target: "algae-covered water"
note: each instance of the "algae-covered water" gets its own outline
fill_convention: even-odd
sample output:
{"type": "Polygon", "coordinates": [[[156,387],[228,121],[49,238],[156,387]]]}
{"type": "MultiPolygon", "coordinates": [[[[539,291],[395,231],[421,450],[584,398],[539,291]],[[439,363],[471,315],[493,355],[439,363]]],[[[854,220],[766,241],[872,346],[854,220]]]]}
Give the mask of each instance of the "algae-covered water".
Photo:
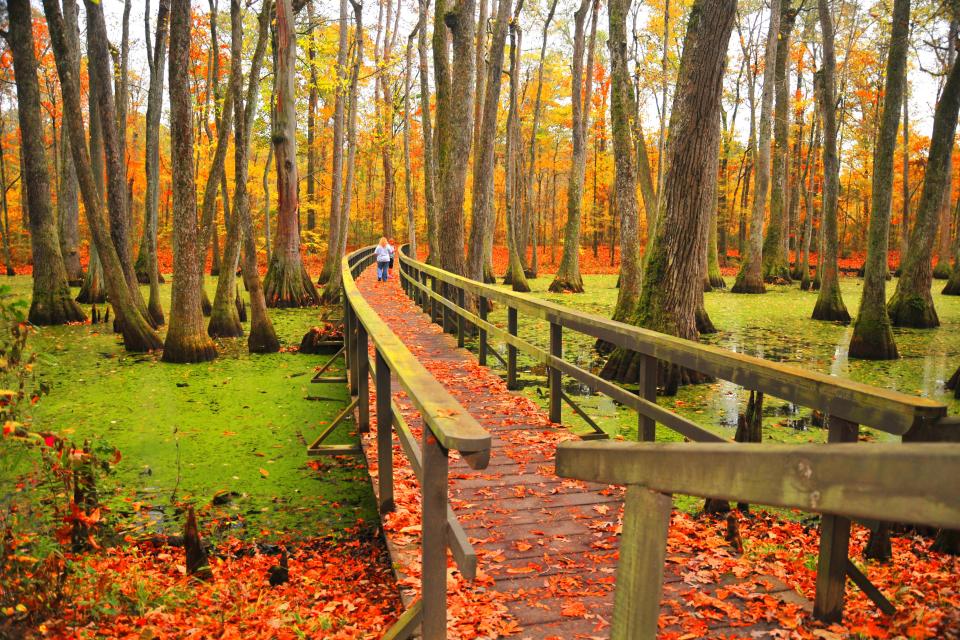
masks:
{"type": "MultiPolygon", "coordinates": [[[[960,364],[960,297],[933,295],[942,326],[931,330],[895,329],[901,359],[881,362],[848,359],[847,355],[852,326],[810,320],[817,293],[801,292],[797,286],[768,286],[766,295],[731,294],[728,290],[705,293],[705,306],[719,333],[702,336],[702,341],[739,352],[911,394],[930,397],[947,404],[952,415],[960,411],[960,403],[943,385],[960,364]]],[[[660,397],[658,402],[720,434],[732,438],[739,412],[744,410],[747,393],[734,383],[721,382],[683,387],[676,397],[660,397]]],[[[768,396],[764,406],[764,437],[775,442],[823,442],[827,432],[813,424],[811,411],[768,396]]],[[[552,275],[530,280],[532,295],[609,318],[616,301],[616,275],[584,276],[585,294],[554,294],[547,291],[552,275]]],[[[566,388],[606,432],[630,439],[636,438],[636,414],[568,379],[566,388]]],[[[593,340],[571,331],[564,331],[564,357],[580,366],[597,369],[603,362],[593,349],[593,340]]],[[[524,392],[546,405],[544,369],[521,353],[518,360],[524,392]]],[[[544,348],[548,347],[548,324],[520,315],[519,331],[521,337],[544,348]]],[[[842,278],[842,296],[852,316],[857,312],[862,290],[862,279],[842,278]]],[[[578,432],[589,430],[586,424],[565,405],[563,420],[578,432]]],[[[505,308],[498,308],[490,316],[496,324],[506,327],[505,308]]],[[[657,439],[670,440],[679,436],[658,425],[657,439]]],[[[864,430],[879,440],[892,437],[877,430],[864,430]]],[[[896,280],[888,283],[888,293],[892,293],[896,280]]],[[[933,285],[938,292],[943,284],[937,281],[933,285]]]]}
{"type": "MultiPolygon", "coordinates": [[[[224,532],[270,537],[284,533],[323,534],[355,525],[358,519],[376,521],[377,515],[362,458],[328,459],[310,463],[305,448],[349,400],[344,384],[310,384],[314,369],[329,357],[288,353],[249,355],[244,338],[218,341],[220,357],[211,363],[195,365],[166,364],[155,355],[127,354],[108,324],[37,328],[29,343],[38,356],[35,375],[51,389],[32,409],[32,428],[70,435],[78,442],[88,439],[120,449],[123,459],[102,491],[113,511],[126,515],[123,526],[135,531],[178,533],[183,513],[173,505],[196,504],[208,521],[217,521],[224,532]]],[[[322,309],[269,311],[283,346],[298,345],[307,328],[319,322],[322,309]]],[[[357,440],[352,420],[337,429],[327,444],[347,444],[357,440]]],[[[3,280],[19,295],[30,299],[30,280],[26,276],[3,280]]],[[[206,285],[211,300],[214,294],[216,278],[208,278],[206,285]]],[[[163,285],[165,309],[169,302],[170,284],[163,285]]],[[[0,482],[5,472],[0,464],[0,482]]]]}

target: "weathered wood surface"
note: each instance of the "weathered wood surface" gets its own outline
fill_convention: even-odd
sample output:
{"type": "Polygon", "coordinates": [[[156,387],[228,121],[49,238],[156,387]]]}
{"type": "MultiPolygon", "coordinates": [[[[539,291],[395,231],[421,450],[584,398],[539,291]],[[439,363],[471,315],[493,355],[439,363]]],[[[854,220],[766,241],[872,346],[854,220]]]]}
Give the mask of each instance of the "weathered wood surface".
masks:
{"type": "MultiPolygon", "coordinates": [[[[479,574],[493,582],[477,582],[480,591],[493,589],[521,628],[513,637],[535,639],[610,636],[613,619],[613,586],[619,541],[618,522],[623,491],[561,479],[553,472],[556,447],[562,441],[573,437],[525,398],[509,392],[499,376],[478,364],[472,354],[456,347],[456,339],[431,322],[418,306],[403,295],[394,279],[385,284],[376,282],[371,272],[360,276],[357,285],[369,304],[429,372],[442,378],[444,388],[491,434],[491,458],[485,470],[470,470],[462,459],[450,458],[449,494],[453,512],[477,553],[479,574]]],[[[664,564],[664,596],[680,604],[698,593],[711,593],[721,585],[687,584],[681,554],[675,554],[664,564]]],[[[394,421],[402,420],[406,431],[417,437],[424,429],[420,414],[406,393],[394,393],[394,421]]],[[[420,547],[405,545],[387,526],[388,544],[396,567],[416,562],[420,547]]],[[[780,581],[767,577],[757,589],[783,601],[810,606],[780,581]]],[[[710,621],[711,633],[741,634],[772,629],[773,623],[759,622],[732,630],[726,621],[710,621]]],[[[398,475],[413,473],[399,438],[393,443],[393,470],[398,475]]],[[[376,425],[363,441],[373,474],[378,473],[376,425]]],[[[665,630],[679,631],[675,609],[664,608],[665,630]]],[[[746,605],[730,595],[731,606],[746,605]]]]}
{"type": "Polygon", "coordinates": [[[956,483],[960,477],[960,445],[935,443],[923,444],[867,444],[859,443],[820,445],[736,444],[591,442],[561,443],[557,458],[557,473],[562,476],[603,483],[634,484],[665,492],[784,507],[864,519],[879,519],[960,529],[960,492],[956,483]]]}
{"type": "MultiPolygon", "coordinates": [[[[701,344],[614,321],[608,318],[579,311],[529,295],[504,290],[452,274],[415,260],[401,253],[400,262],[437,281],[451,284],[469,293],[516,309],[524,316],[541,319],[606,341],[616,345],[759,391],[860,424],[899,435],[936,421],[946,415],[946,406],[933,400],[875,387],[849,380],[733,352],[716,346],[701,344]]],[[[509,340],[512,346],[523,347],[509,340]]]]}

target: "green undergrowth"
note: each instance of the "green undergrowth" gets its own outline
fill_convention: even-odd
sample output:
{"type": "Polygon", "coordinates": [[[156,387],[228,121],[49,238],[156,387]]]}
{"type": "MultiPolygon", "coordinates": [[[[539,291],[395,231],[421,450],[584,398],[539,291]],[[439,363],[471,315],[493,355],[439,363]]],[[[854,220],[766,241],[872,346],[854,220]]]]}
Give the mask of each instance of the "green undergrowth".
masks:
{"type": "MultiPolygon", "coordinates": [[[[329,357],[285,352],[268,355],[248,355],[245,338],[218,340],[219,358],[211,363],[192,365],[165,364],[152,354],[127,354],[108,324],[38,328],[31,338],[30,347],[39,354],[35,374],[50,390],[32,409],[32,428],[57,432],[79,443],[88,439],[118,448],[124,457],[99,493],[111,509],[123,515],[123,531],[132,535],[180,533],[185,503],[195,505],[206,525],[225,534],[268,538],[335,533],[362,520],[375,521],[377,517],[362,457],[308,460],[305,447],[344,406],[349,398],[344,384],[310,384],[313,371],[329,357]]],[[[296,346],[308,328],[319,323],[322,309],[270,310],[282,346],[296,346]]],[[[358,441],[351,420],[337,429],[327,444],[346,444],[358,441]]],[[[30,297],[30,280],[26,276],[8,279],[15,293],[30,297]]],[[[162,285],[165,311],[169,304],[170,284],[162,285]]],[[[206,287],[212,300],[217,280],[208,277],[206,287]]]]}

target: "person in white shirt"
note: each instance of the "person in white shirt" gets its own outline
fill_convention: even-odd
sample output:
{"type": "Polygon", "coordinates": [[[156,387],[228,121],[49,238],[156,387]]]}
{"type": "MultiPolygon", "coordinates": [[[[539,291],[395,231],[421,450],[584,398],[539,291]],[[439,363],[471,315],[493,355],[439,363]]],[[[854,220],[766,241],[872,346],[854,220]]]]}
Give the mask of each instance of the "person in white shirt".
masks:
{"type": "Polygon", "coordinates": [[[387,281],[389,277],[389,265],[392,259],[393,253],[392,248],[385,237],[381,237],[375,251],[377,266],[377,281],[387,281]]]}

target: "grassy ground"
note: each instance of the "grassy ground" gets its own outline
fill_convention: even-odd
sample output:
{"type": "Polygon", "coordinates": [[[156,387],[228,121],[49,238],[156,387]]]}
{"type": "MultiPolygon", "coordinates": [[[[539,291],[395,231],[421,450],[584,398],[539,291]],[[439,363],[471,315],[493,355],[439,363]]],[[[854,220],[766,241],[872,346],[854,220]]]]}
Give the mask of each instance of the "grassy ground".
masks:
{"type": "MultiPolygon", "coordinates": [[[[933,330],[895,329],[901,360],[882,362],[849,360],[846,353],[853,327],[810,320],[817,294],[801,292],[796,286],[770,286],[766,295],[740,295],[718,290],[705,295],[706,309],[720,333],[702,337],[705,342],[771,360],[780,361],[890,389],[931,397],[948,404],[952,413],[960,412],[960,403],[942,386],[960,363],[960,297],[934,295],[942,326],[933,330]]],[[[736,428],[737,416],[745,407],[747,393],[738,386],[722,380],[712,384],[683,387],[675,398],[660,397],[657,402],[730,439],[736,428]]],[[[764,438],[776,442],[825,442],[826,431],[812,425],[810,410],[767,396],[764,408],[764,438]]],[[[530,280],[533,295],[609,318],[616,301],[616,275],[584,276],[586,294],[554,294],[547,291],[552,275],[530,280]]],[[[636,438],[636,413],[569,380],[565,388],[607,432],[630,439],[636,438]]],[[[564,333],[565,357],[576,364],[596,370],[603,363],[593,350],[593,340],[570,331],[564,333]]],[[[526,393],[546,406],[546,387],[544,367],[519,354],[520,379],[526,393]]],[[[521,316],[519,334],[531,343],[548,348],[548,323],[521,316]]],[[[842,281],[843,298],[852,315],[856,313],[862,290],[862,280],[846,277],[842,281]]],[[[588,431],[587,425],[565,406],[564,419],[576,429],[588,431]]],[[[680,439],[674,432],[658,426],[657,440],[680,439]]],[[[499,307],[490,317],[499,325],[506,327],[505,309],[499,307]]],[[[892,437],[880,431],[870,431],[871,436],[880,439],[892,437]]]]}
{"type": "MultiPolygon", "coordinates": [[[[356,525],[357,520],[375,521],[377,517],[363,459],[327,460],[323,465],[309,462],[304,448],[348,400],[345,384],[310,384],[312,373],[327,357],[288,353],[248,355],[244,338],[219,341],[220,357],[209,365],[176,365],[161,363],[156,355],[128,355],[107,324],[39,328],[29,343],[39,355],[35,373],[51,390],[32,410],[33,427],[71,435],[77,442],[89,439],[118,448],[124,457],[108,487],[101,488],[113,510],[133,515],[126,526],[168,533],[179,533],[183,521],[173,503],[192,502],[230,535],[268,537],[286,532],[320,535],[356,525]],[[219,493],[225,504],[212,507],[211,500],[219,493]]],[[[322,309],[270,310],[283,346],[297,345],[308,327],[318,323],[322,309]]],[[[357,440],[351,422],[338,428],[328,443],[348,443],[357,440]]],[[[30,278],[17,277],[6,280],[17,294],[30,298],[30,278]]],[[[216,281],[208,277],[206,287],[212,300],[216,281]]],[[[165,307],[169,304],[170,284],[163,285],[165,307]]]]}

